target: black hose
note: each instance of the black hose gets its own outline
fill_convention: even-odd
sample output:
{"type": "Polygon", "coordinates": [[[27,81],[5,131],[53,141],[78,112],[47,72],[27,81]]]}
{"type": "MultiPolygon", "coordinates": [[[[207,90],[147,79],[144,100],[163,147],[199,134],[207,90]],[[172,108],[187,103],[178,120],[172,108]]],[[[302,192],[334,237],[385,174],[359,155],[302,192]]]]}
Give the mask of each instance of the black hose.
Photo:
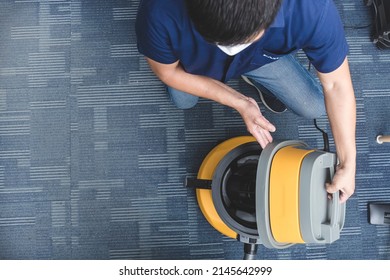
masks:
{"type": "Polygon", "coordinates": [[[244,256],[243,260],[254,260],[256,256],[257,252],[257,244],[252,244],[254,243],[248,244],[250,243],[244,243],[244,256]]]}
{"type": "Polygon", "coordinates": [[[319,130],[322,134],[324,143],[324,148],[323,150],[327,152],[331,151],[329,149],[329,140],[328,135],[325,131],[318,127],[316,119],[314,119],[314,125],[318,131],[319,130]]]}

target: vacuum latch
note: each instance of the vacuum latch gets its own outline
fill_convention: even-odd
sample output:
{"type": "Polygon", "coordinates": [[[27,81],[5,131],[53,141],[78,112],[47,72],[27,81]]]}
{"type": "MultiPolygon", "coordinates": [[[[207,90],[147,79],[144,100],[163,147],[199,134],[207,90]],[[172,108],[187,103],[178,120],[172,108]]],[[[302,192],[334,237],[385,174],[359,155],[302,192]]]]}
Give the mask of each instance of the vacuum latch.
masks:
{"type": "Polygon", "coordinates": [[[185,187],[191,188],[202,189],[211,189],[212,187],[212,180],[199,179],[197,178],[186,177],[185,180],[185,187]]]}

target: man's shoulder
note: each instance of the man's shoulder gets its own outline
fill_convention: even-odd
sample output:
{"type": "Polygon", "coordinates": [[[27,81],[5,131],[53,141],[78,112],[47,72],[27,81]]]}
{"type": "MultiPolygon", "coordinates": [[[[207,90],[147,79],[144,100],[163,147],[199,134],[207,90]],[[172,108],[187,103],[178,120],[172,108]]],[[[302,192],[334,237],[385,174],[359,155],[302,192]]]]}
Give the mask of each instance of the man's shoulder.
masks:
{"type": "Polygon", "coordinates": [[[296,28],[300,32],[306,32],[304,31],[313,32],[312,28],[318,28],[319,26],[329,24],[329,20],[333,19],[337,16],[337,12],[334,4],[332,0],[285,0],[283,3],[283,9],[285,21],[290,25],[290,27],[296,28]]]}
{"type": "Polygon", "coordinates": [[[320,13],[324,12],[324,9],[333,1],[331,0],[285,0],[282,5],[286,6],[285,7],[285,11],[288,13],[295,14],[297,13],[304,14],[309,12],[320,13]]]}
{"type": "Polygon", "coordinates": [[[182,35],[190,34],[189,26],[190,26],[187,12],[186,11],[185,0],[141,0],[138,10],[135,27],[137,38],[137,43],[138,49],[141,53],[150,58],[161,63],[168,64],[172,63],[178,60],[177,55],[172,51],[178,46],[178,42],[182,37],[182,35]]]}

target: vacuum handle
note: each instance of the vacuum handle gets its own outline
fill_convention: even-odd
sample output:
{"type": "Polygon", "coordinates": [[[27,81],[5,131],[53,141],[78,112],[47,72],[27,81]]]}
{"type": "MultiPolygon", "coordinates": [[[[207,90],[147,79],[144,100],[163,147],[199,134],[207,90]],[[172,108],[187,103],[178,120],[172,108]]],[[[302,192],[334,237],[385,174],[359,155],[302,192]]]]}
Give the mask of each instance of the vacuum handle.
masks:
{"type": "Polygon", "coordinates": [[[339,195],[339,191],[338,191],[334,193],[333,192],[333,197],[330,203],[332,203],[331,208],[330,222],[330,226],[333,227],[334,227],[338,225],[340,209],[339,195]]]}
{"type": "MultiPolygon", "coordinates": [[[[328,204],[331,203],[330,207],[328,207],[330,212],[330,218],[329,222],[322,224],[321,227],[322,236],[326,241],[330,243],[340,238],[340,233],[339,229],[340,227],[339,223],[340,217],[340,209],[341,205],[339,199],[339,191],[336,192],[331,195],[333,196],[332,200],[328,200],[328,204]]],[[[332,179],[335,173],[335,167],[333,166],[329,168],[330,172],[330,179],[332,179]]]]}
{"type": "MultiPolygon", "coordinates": [[[[333,227],[338,223],[339,219],[340,207],[339,196],[339,191],[336,192],[332,194],[332,200],[328,202],[331,203],[332,203],[330,212],[330,226],[333,227]]],[[[331,182],[335,174],[336,166],[333,166],[329,168],[330,176],[330,180],[331,182]]]]}

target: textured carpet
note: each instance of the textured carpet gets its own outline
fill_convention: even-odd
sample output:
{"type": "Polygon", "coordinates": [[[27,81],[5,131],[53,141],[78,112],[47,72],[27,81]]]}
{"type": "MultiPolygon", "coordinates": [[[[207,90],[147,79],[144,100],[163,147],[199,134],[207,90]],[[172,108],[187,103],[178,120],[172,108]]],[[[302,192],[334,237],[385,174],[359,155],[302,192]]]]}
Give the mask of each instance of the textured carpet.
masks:
{"type": "MultiPolygon", "coordinates": [[[[204,99],[193,109],[182,111],[170,104],[162,84],[154,77],[144,59],[137,53],[134,26],[138,1],[58,0],[0,0],[0,259],[241,259],[243,255],[242,243],[221,235],[209,225],[199,210],[194,192],[183,187],[184,177],[195,175],[204,157],[218,143],[233,136],[248,135],[238,112],[204,99]]],[[[374,140],[378,133],[390,134],[389,120],[390,88],[390,51],[379,51],[370,40],[372,11],[363,5],[363,0],[337,0],[350,46],[350,64],[356,93],[358,110],[357,131],[358,163],[355,195],[348,201],[346,223],[340,240],[330,245],[297,245],[285,250],[271,250],[260,247],[257,259],[390,259],[390,227],[369,225],[367,207],[369,202],[390,202],[389,170],[390,164],[390,145],[378,145],[374,140]]],[[[311,122],[288,113],[276,116],[264,111],[265,115],[278,126],[274,139],[300,139],[315,147],[322,147],[322,138],[311,122]]],[[[229,84],[244,93],[257,98],[254,90],[242,81],[233,79],[229,84]]],[[[327,118],[319,119],[319,125],[329,131],[327,118]]],[[[307,63],[303,55],[299,54],[302,63],[307,63]]]]}

